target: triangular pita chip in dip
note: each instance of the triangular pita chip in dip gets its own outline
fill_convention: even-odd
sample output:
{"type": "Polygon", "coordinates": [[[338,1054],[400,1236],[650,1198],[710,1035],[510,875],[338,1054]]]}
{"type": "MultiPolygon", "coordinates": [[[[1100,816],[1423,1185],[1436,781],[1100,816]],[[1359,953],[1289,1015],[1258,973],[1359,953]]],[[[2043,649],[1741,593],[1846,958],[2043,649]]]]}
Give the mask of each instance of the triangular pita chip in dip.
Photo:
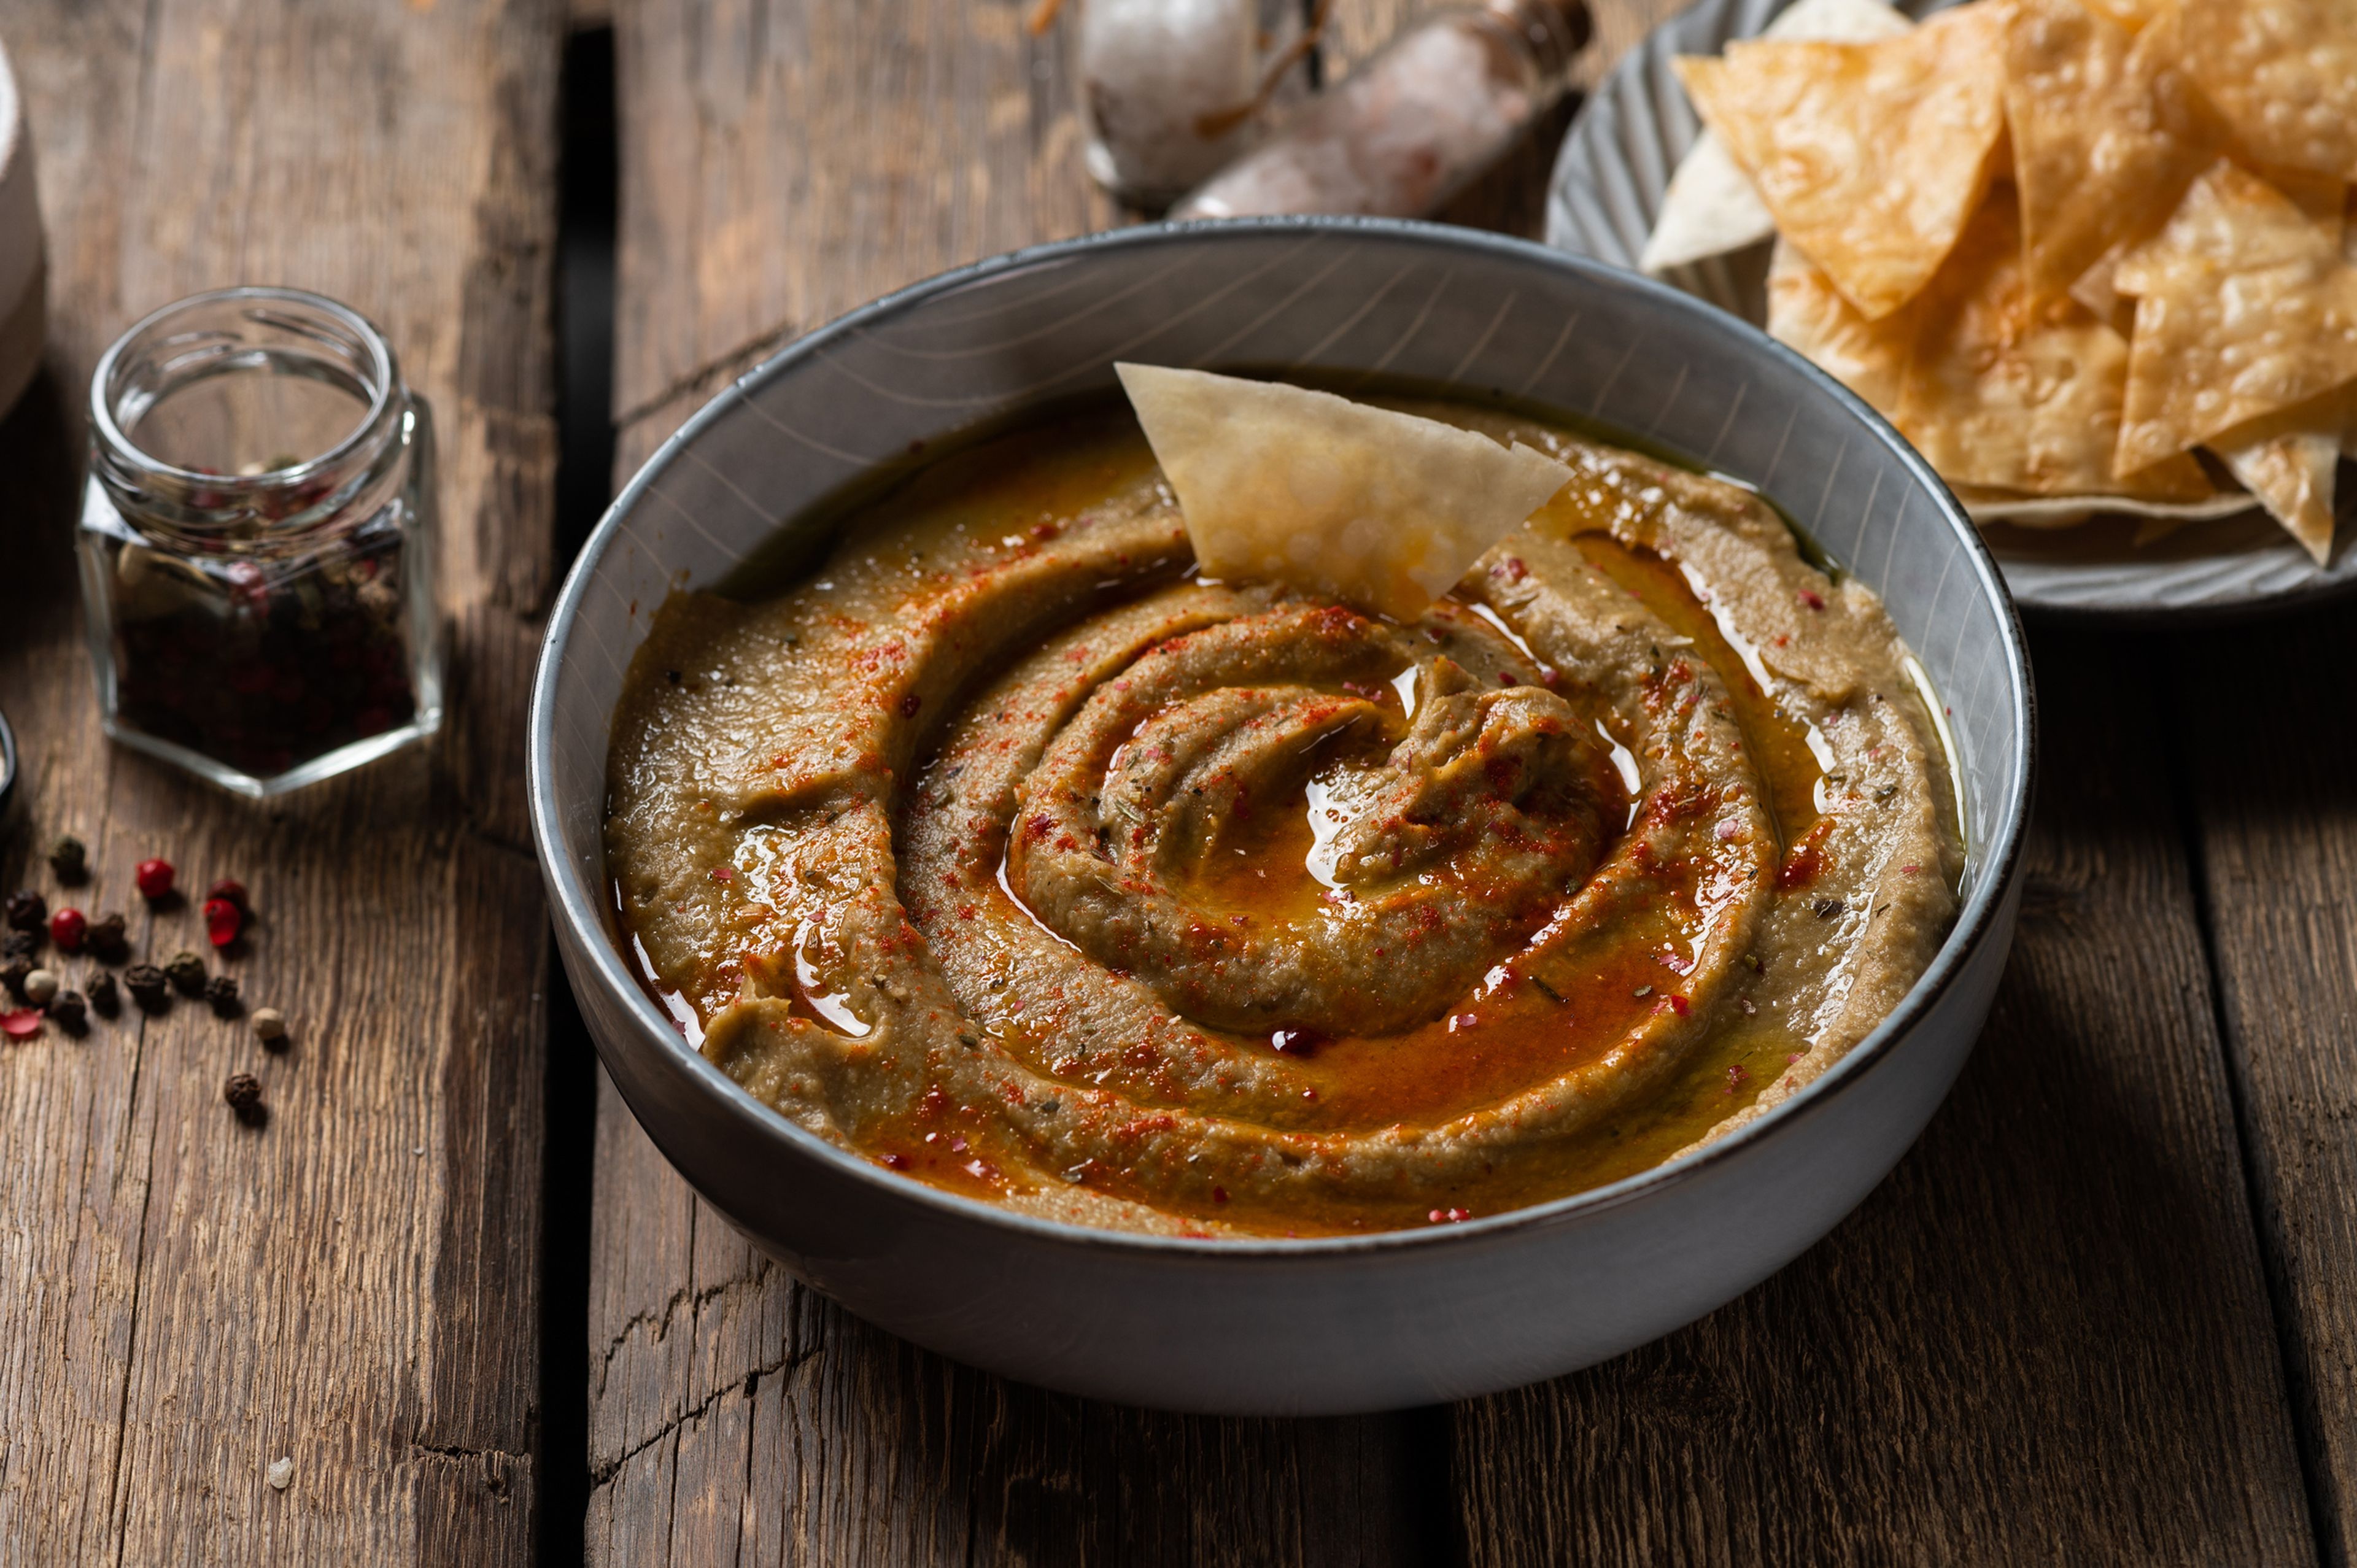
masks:
{"type": "MultiPolygon", "coordinates": [[[[1706,127],[1674,172],[1640,262],[1641,270],[1653,274],[1767,241],[1774,234],[1774,220],[1750,182],[1715,133],[1706,127]]],[[[1913,24],[1885,0],[1800,0],[1772,21],[1760,37],[1780,39],[1861,42],[1909,32],[1913,24]]]]}
{"type": "Polygon", "coordinates": [[[2181,0],[2187,68],[2233,128],[2241,144],[2256,158],[2357,182],[2357,0],[2181,0]]]}
{"type": "Polygon", "coordinates": [[[2025,285],[2018,220],[2011,188],[2000,185],[1989,197],[1934,282],[1912,308],[1921,319],[1901,386],[1894,424],[1951,480],[2044,495],[2123,494],[2175,502],[2202,499],[2215,490],[2196,461],[2181,453],[2125,480],[2114,478],[2112,462],[2126,391],[2130,346],[2113,328],[2068,298],[2033,299],[2025,285]]]}
{"type": "Polygon", "coordinates": [[[1471,431],[1308,389],[1185,370],[1120,363],[1114,367],[1178,501],[1202,571],[1211,577],[1273,580],[1351,601],[1399,620],[1412,619],[1451,587],[1482,553],[1545,503],[1573,478],[1569,467],[1529,447],[1509,447],[1471,431]]]}
{"type": "Polygon", "coordinates": [[[1927,285],[1978,205],[1996,166],[2004,134],[2002,47],[2007,7],[1989,0],[1939,14],[1905,36],[1863,44],[1755,40],[1730,43],[1723,59],[1686,57],[1673,62],[1700,113],[1751,178],[1781,232],[1824,269],[1851,304],[1870,321],[1889,315],[1927,285]]]}
{"type": "Polygon", "coordinates": [[[2041,298],[2063,295],[2115,245],[2147,236],[2166,220],[2190,182],[2213,159],[2218,130],[2179,67],[2179,26],[2172,14],[2135,34],[2072,0],[2017,0],[2006,43],[2006,107],[2021,213],[2028,284],[2041,298]]]}
{"type": "Polygon", "coordinates": [[[2115,271],[2115,285],[2137,300],[2124,417],[2115,463],[2115,473],[2135,473],[2225,431],[2319,395],[2357,377],[2357,272],[2342,257],[2340,237],[2260,178],[2222,159],[2196,180],[2162,231],[2127,255],[2115,271]]]}

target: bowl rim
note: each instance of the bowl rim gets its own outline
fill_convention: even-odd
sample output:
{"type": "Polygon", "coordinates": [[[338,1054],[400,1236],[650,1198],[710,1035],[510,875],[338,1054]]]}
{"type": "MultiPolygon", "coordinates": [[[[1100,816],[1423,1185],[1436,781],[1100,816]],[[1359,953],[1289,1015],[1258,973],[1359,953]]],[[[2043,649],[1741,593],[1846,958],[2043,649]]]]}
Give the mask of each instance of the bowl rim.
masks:
{"type": "Polygon", "coordinates": [[[527,790],[533,840],[554,918],[565,926],[601,983],[621,999],[628,1020],[719,1114],[871,1188],[879,1198],[933,1210],[939,1219],[1000,1228],[1038,1244],[1271,1265],[1415,1249],[1470,1246],[1614,1210],[1692,1181],[1800,1123],[1888,1060],[1950,992],[1997,920],[2022,862],[2037,758],[2036,702],[2021,618],[1992,554],[1938,474],[1879,414],[1820,368],[1752,326],[1652,279],[1516,237],[1419,220],[1336,217],[1283,217],[1142,224],[1034,245],[970,263],[894,290],[790,342],[718,392],[660,446],[613,499],[567,571],[543,633],[528,712],[527,790]],[[1168,1236],[1103,1229],[1017,1212],[892,1172],[803,1128],[753,1096],[687,1042],[623,962],[597,908],[576,885],[558,832],[553,786],[554,696],[571,632],[588,585],[625,519],[682,450],[752,392],[830,347],[924,303],[1011,273],[1179,240],[1213,242],[1318,232],[1360,233],[1444,250],[1475,250],[1571,274],[1584,286],[1650,296],[1813,381],[1857,419],[1931,492],[1937,516],[1963,542],[1977,587],[1998,611],[2008,697],[2019,742],[2010,757],[1993,842],[1965,854],[1977,877],[1939,950],[1900,1003],[1866,1036],[1809,1085],[1738,1130],[1641,1172],[1564,1197],[1456,1223],[1335,1237],[1168,1236]]]}

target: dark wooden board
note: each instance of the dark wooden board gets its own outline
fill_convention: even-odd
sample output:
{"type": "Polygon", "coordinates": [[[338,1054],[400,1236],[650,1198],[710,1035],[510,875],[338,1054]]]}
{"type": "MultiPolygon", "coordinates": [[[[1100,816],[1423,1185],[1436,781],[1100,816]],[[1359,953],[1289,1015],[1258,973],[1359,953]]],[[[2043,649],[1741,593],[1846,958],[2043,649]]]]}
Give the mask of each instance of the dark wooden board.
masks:
{"type": "Polygon", "coordinates": [[[2304,1563],[2314,1556],[2178,821],[2167,771],[2165,712],[2151,676],[2163,650],[2132,638],[2054,633],[2035,639],[2045,752],[2018,941],[1989,1026],[1951,1100],[1897,1172],[1833,1236],[1758,1290],[1687,1329],[1605,1367],[1459,1409],[1456,1477],[1470,1563],[2304,1563]]]}
{"type": "Polygon", "coordinates": [[[554,1],[24,0],[0,18],[27,102],[48,235],[51,338],[46,376],[0,430],[11,610],[0,618],[0,690],[25,748],[25,783],[0,842],[0,885],[54,887],[37,847],[61,829],[88,840],[97,875],[73,903],[129,911],[142,954],[205,946],[192,906],[147,915],[129,885],[135,862],[162,853],[192,882],[234,874],[249,883],[262,922],[231,972],[293,1021],[293,1050],[265,1058],[246,1029],[193,1004],[0,1048],[0,1562],[517,1562],[529,1551],[535,1494],[536,1294],[544,915],[526,841],[518,734],[548,574],[553,439],[549,335],[555,75],[564,15],[554,1]],[[193,290],[243,281],[308,285],[351,303],[382,325],[439,419],[453,718],[436,745],[266,808],[234,802],[101,739],[69,559],[88,378],[100,349],[137,315],[193,290]],[[262,1132],[240,1128],[221,1101],[231,1070],[257,1072],[275,1114],[262,1132]],[[279,1456],[295,1463],[287,1490],[264,1479],[279,1456]]]}
{"type": "Polygon", "coordinates": [[[2238,1086],[2255,1199],[2284,1337],[2292,1393],[2327,1560],[2344,1563],[2357,1527],[2357,1305],[2349,1283],[2357,1271],[2357,707],[2342,672],[2357,667],[2357,628],[2345,604],[2275,624],[2190,635],[2174,646],[2176,734],[2192,787],[2187,805],[2211,931],[2229,1058],[2238,1086]]]}

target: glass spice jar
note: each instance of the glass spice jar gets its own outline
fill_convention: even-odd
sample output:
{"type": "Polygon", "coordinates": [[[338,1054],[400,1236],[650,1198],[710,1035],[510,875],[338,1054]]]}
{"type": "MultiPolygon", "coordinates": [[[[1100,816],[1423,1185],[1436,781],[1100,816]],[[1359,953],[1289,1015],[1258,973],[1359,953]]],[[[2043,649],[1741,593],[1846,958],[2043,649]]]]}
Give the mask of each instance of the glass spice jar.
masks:
{"type": "Polygon", "coordinates": [[[338,302],[294,289],[242,286],[195,295],[147,316],[106,351],[92,379],[91,468],[78,538],[86,617],[104,727],[112,737],[246,796],[272,796],[342,772],[435,732],[443,713],[433,584],[436,510],[429,410],[403,382],[393,351],[370,322],[338,302]]]}

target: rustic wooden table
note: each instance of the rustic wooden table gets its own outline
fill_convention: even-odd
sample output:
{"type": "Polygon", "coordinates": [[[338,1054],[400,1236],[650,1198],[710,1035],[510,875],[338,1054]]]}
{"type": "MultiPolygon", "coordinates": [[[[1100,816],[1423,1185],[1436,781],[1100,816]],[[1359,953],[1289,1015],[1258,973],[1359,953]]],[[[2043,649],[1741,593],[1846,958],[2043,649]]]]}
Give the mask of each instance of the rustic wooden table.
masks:
{"type": "MultiPolygon", "coordinates": [[[[569,18],[559,0],[13,0],[0,21],[31,106],[48,237],[53,335],[47,375],[0,431],[9,607],[0,614],[0,695],[24,742],[26,779],[0,845],[0,886],[43,881],[38,843],[69,828],[91,844],[98,906],[138,909],[128,870],[148,853],[250,882],[265,921],[236,972],[296,1022],[284,1059],[195,1006],[0,1050],[0,1562],[522,1561],[940,1563],[2345,1562],[2357,1469],[2357,800],[2345,611],[2167,636],[2037,628],[2045,757],[2019,945],[1986,1039],[1921,1145],[1833,1237],[1757,1291],[1668,1339],[1582,1375],[1449,1408],[1318,1423],[1192,1419],[1098,1405],[995,1380],[884,1337],[795,1285],[702,1208],[606,1090],[588,1134],[592,1068],[554,983],[519,773],[526,675],[559,564],[556,316],[560,178],[602,106],[561,102],[569,18]],[[454,717],[436,746],[264,810],[229,802],[102,743],[92,709],[68,552],[88,375],[102,346],[140,312],[199,287],[285,281],[350,300],[382,325],[442,420],[454,717]],[[220,1102],[226,1072],[262,1073],[275,1120],[242,1130],[220,1102]]],[[[795,334],[892,286],[977,255],[1120,220],[1083,178],[1066,49],[1019,27],[1028,0],[624,0],[610,23],[619,91],[619,276],[612,328],[617,481],[722,382],[795,334]]],[[[1561,116],[1450,216],[1528,232],[1561,116]]],[[[1587,78],[1670,7],[1669,0],[1600,0],[1587,78]]],[[[1343,0],[1339,59],[1388,33],[1410,0],[1343,0]]],[[[189,943],[186,911],[145,919],[149,951],[189,943]]]]}

